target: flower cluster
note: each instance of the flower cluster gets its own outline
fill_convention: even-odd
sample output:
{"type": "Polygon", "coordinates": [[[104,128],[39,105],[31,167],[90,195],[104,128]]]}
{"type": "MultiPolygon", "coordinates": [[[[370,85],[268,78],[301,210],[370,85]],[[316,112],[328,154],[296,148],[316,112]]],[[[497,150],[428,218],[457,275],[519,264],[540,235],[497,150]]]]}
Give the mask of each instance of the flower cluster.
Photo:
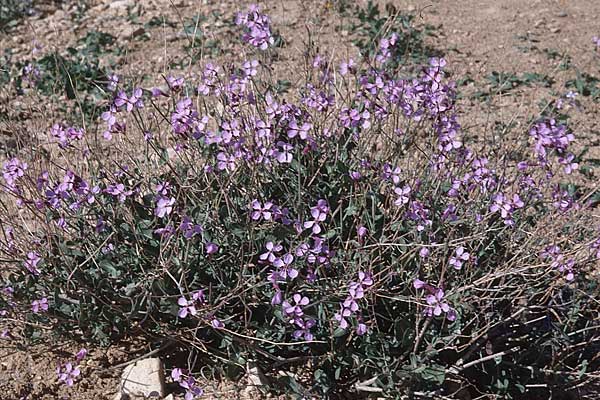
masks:
{"type": "Polygon", "coordinates": [[[143,90],[140,88],[135,88],[132,93],[132,95],[128,97],[124,91],[119,91],[116,96],[113,103],[115,107],[119,110],[124,109],[128,112],[131,112],[135,109],[139,109],[144,107],[143,98],[143,90]]]}
{"type": "Polygon", "coordinates": [[[454,321],[457,317],[456,312],[453,308],[451,308],[445,299],[445,294],[443,289],[438,287],[433,286],[419,279],[414,279],[413,285],[415,289],[423,289],[427,292],[426,299],[427,306],[425,307],[424,314],[429,317],[436,316],[441,316],[443,312],[446,314],[446,318],[450,321],[454,321]]]}
{"type": "Polygon", "coordinates": [[[189,315],[196,316],[198,311],[196,306],[202,305],[205,301],[205,296],[203,290],[199,290],[192,293],[191,299],[187,299],[187,298],[183,296],[179,298],[177,302],[180,307],[178,315],[181,319],[185,318],[189,315]]]}
{"type": "Polygon", "coordinates": [[[340,305],[340,310],[334,315],[334,319],[338,322],[340,329],[347,329],[349,325],[347,319],[357,314],[357,319],[358,321],[356,329],[357,335],[364,335],[367,331],[367,326],[362,321],[362,319],[359,314],[360,308],[358,301],[363,298],[367,289],[373,285],[373,280],[370,274],[359,270],[358,275],[358,280],[350,282],[348,289],[348,294],[345,300],[340,305]]]}
{"type": "MultiPolygon", "coordinates": [[[[93,338],[112,338],[132,331],[132,321],[144,321],[144,332],[167,332],[191,347],[202,341],[202,349],[219,359],[225,354],[241,354],[262,362],[330,348],[340,367],[340,386],[356,360],[389,355],[390,340],[398,354],[414,354],[408,365],[402,358],[392,360],[399,369],[422,368],[432,342],[449,355],[435,362],[444,363],[461,357],[455,350],[467,339],[457,334],[455,305],[475,338],[506,319],[494,302],[511,296],[513,288],[529,284],[531,290],[521,293],[531,305],[546,307],[555,296],[538,294],[557,289],[600,258],[600,239],[584,244],[585,260],[548,245],[556,241],[559,230],[546,229],[543,221],[556,219],[575,255],[590,228],[564,222],[581,217],[576,211],[585,205],[561,179],[577,170],[579,159],[569,152],[574,138],[567,127],[549,118],[538,121],[530,131],[533,153],[524,159],[473,146],[464,140],[456,109],[456,85],[447,80],[446,60],[435,57],[409,77],[400,76],[410,69],[396,68],[397,58],[409,37],[392,31],[381,40],[374,60],[345,60],[337,67],[326,54],[306,53],[306,79],[283,96],[280,85],[270,85],[276,53],[259,54],[219,66],[208,62],[198,70],[200,78],[164,77],[166,84],[151,89],[152,97],[110,75],[102,128],[106,139],[127,132],[100,153],[84,149],[85,164],[60,165],[61,160],[30,167],[15,157],[2,166],[3,189],[19,208],[1,207],[0,256],[7,270],[0,278],[0,318],[18,321],[30,318],[54,325],[56,318],[46,318],[49,310],[61,313],[60,323],[93,338]],[[473,317],[479,307],[487,311],[483,319],[473,317]],[[555,274],[562,274],[561,286],[551,282],[555,274]],[[279,344],[290,332],[294,343],[279,344]],[[256,337],[251,347],[239,338],[256,337]],[[525,266],[532,274],[514,273],[525,266]],[[397,340],[399,327],[403,337],[417,340],[397,340]],[[142,144],[132,151],[123,145],[142,144]],[[544,275],[544,270],[552,268],[557,272],[544,275]]],[[[255,6],[236,17],[246,41],[259,50],[275,45],[268,17],[255,6]]],[[[585,326],[590,303],[584,281],[572,292],[573,304],[583,304],[573,316],[562,318],[568,307],[555,310],[563,320],[574,318],[570,327],[585,326]]],[[[192,372],[174,368],[171,376],[188,400],[203,394],[192,372]]],[[[83,131],[57,123],[50,132],[63,149],[85,138],[83,131]]],[[[80,377],[78,362],[61,364],[57,372],[60,380],[70,386],[80,377]]],[[[391,378],[376,362],[364,362],[364,375],[391,378]]],[[[0,329],[0,337],[13,339],[18,332],[0,329]]],[[[321,357],[314,358],[315,369],[328,369],[321,357]]],[[[61,158],[78,156],[71,151],[60,151],[61,158]]],[[[524,344],[538,343],[540,337],[523,339],[524,344]]]]}
{"type": "Polygon", "coordinates": [[[275,40],[271,33],[270,24],[270,20],[268,16],[260,13],[260,8],[256,5],[250,5],[248,12],[241,12],[237,14],[236,21],[236,25],[242,25],[245,27],[246,31],[243,36],[243,40],[262,50],[266,50],[269,46],[274,44],[275,40]]]}
{"type": "Polygon", "coordinates": [[[284,314],[287,318],[289,322],[297,328],[293,333],[293,337],[297,339],[302,338],[307,341],[312,341],[314,337],[310,330],[317,322],[311,318],[305,318],[303,307],[309,305],[309,298],[298,293],[295,293],[292,298],[292,303],[288,302],[287,300],[283,302],[282,306],[284,314]]]}
{"type": "Polygon", "coordinates": [[[80,377],[81,373],[79,366],[79,364],[87,354],[87,349],[82,349],[77,353],[75,362],[67,362],[57,367],[57,373],[59,382],[63,382],[69,387],[73,386],[76,380],[80,377]]]}
{"type": "Polygon", "coordinates": [[[171,123],[175,134],[183,136],[190,135],[197,140],[205,133],[205,129],[209,119],[207,116],[200,117],[198,112],[193,107],[192,100],[187,97],[177,102],[176,109],[171,116],[171,123]]]}
{"type": "Polygon", "coordinates": [[[84,134],[83,129],[79,128],[72,127],[68,127],[61,124],[54,124],[50,131],[50,135],[58,140],[59,145],[61,148],[65,148],[69,146],[73,141],[78,141],[82,139],[84,134]]]}
{"type": "Polygon", "coordinates": [[[560,158],[560,162],[564,165],[568,174],[572,170],[578,168],[572,161],[574,156],[567,152],[570,143],[574,141],[574,136],[565,125],[559,124],[553,119],[544,119],[536,123],[531,129],[529,134],[534,140],[534,151],[537,158],[541,165],[546,166],[550,163],[549,154],[553,150],[560,158]]]}
{"type": "Polygon", "coordinates": [[[572,281],[575,277],[574,271],[575,263],[575,258],[567,258],[562,252],[559,246],[554,245],[550,245],[545,248],[540,254],[541,257],[551,262],[551,267],[555,269],[564,274],[567,281],[572,281]]]}
{"type": "Polygon", "coordinates": [[[28,164],[19,160],[18,158],[14,158],[4,163],[3,168],[2,174],[5,182],[7,186],[11,191],[15,191],[17,188],[17,183],[25,174],[25,172],[28,168],[28,164]]]}
{"type": "Polygon", "coordinates": [[[192,400],[198,397],[203,395],[203,389],[199,387],[194,377],[188,374],[188,372],[180,368],[173,368],[171,375],[173,381],[178,383],[180,387],[186,391],[184,398],[186,400],[192,400]]]}
{"type": "Polygon", "coordinates": [[[492,204],[490,207],[490,212],[495,213],[500,213],[501,217],[506,225],[514,225],[513,214],[516,210],[524,207],[525,206],[519,195],[515,193],[512,197],[507,196],[502,193],[498,193],[492,196],[492,204]]]}

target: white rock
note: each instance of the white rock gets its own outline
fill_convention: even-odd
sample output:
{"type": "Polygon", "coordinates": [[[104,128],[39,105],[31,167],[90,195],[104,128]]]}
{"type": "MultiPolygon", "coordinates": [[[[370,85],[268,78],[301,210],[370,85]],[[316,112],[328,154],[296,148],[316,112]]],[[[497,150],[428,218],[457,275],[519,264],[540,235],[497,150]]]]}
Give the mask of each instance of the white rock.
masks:
{"type": "Polygon", "coordinates": [[[255,362],[249,361],[246,366],[247,374],[247,378],[248,386],[241,391],[243,398],[255,398],[260,395],[258,388],[268,385],[268,380],[264,374],[256,364],[255,362]]]}
{"type": "Polygon", "coordinates": [[[133,0],[119,0],[115,1],[109,1],[104,3],[108,3],[109,8],[112,9],[125,8],[134,6],[135,4],[133,0]]]}
{"type": "Polygon", "coordinates": [[[256,363],[250,360],[247,364],[247,370],[248,384],[252,386],[263,386],[268,385],[268,381],[264,374],[256,364],[256,363]]]}
{"type": "Polygon", "coordinates": [[[142,396],[144,398],[162,398],[165,394],[165,386],[164,371],[162,363],[159,358],[149,358],[138,361],[126,367],[122,373],[120,386],[115,400],[120,400],[126,398],[134,398],[142,396]]]}

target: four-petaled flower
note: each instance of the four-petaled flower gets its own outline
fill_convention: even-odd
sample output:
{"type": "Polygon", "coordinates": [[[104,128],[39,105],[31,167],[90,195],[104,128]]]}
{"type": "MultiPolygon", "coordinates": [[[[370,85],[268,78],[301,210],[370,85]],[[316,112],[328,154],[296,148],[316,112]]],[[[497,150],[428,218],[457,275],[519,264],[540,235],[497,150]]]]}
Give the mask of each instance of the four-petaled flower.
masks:
{"type": "Polygon", "coordinates": [[[292,298],[294,303],[293,306],[289,301],[284,301],[282,306],[286,315],[294,317],[300,317],[304,315],[302,308],[302,306],[305,306],[309,304],[309,298],[298,293],[295,293],[292,298]]]}
{"type": "Polygon", "coordinates": [[[177,315],[181,318],[186,318],[188,314],[194,316],[197,314],[197,310],[196,306],[204,303],[205,299],[203,290],[199,290],[192,293],[192,297],[188,300],[187,298],[183,296],[178,299],[178,305],[181,307],[177,315]]]}
{"type": "Polygon", "coordinates": [[[251,204],[252,209],[251,218],[256,221],[260,220],[261,218],[265,220],[270,220],[272,217],[272,213],[271,209],[273,208],[273,203],[268,201],[263,204],[255,198],[251,204]]]}
{"type": "Polygon", "coordinates": [[[466,252],[464,248],[465,247],[460,246],[455,249],[455,254],[451,257],[449,262],[455,269],[460,270],[465,262],[469,261],[470,259],[470,253],[466,252]]]}
{"type": "Polygon", "coordinates": [[[68,387],[73,386],[75,380],[80,376],[81,372],[78,366],[73,366],[73,363],[68,362],[63,365],[58,367],[57,371],[59,382],[64,382],[68,387]]]}
{"type": "Polygon", "coordinates": [[[157,199],[155,211],[155,215],[160,218],[163,218],[168,215],[172,212],[174,203],[175,203],[175,199],[171,197],[171,198],[160,195],[157,199]]]}
{"type": "Polygon", "coordinates": [[[327,213],[329,212],[329,207],[327,203],[324,199],[319,199],[316,206],[311,208],[311,215],[313,219],[308,221],[304,222],[304,229],[312,229],[313,234],[317,235],[322,231],[321,227],[319,223],[325,221],[327,217],[327,213]]]}
{"type": "Polygon", "coordinates": [[[32,312],[36,313],[49,311],[48,310],[48,299],[45,297],[38,300],[34,300],[32,303],[32,312]]]}

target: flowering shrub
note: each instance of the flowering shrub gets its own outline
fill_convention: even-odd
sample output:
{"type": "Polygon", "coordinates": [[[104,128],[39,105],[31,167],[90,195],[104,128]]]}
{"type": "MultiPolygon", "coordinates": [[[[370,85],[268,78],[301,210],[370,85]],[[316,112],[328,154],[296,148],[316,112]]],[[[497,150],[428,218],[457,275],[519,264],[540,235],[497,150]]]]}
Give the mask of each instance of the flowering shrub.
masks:
{"type": "MultiPolygon", "coordinates": [[[[390,396],[406,393],[428,397],[438,392],[466,391],[512,396],[564,392],[597,378],[599,342],[597,284],[592,271],[599,266],[599,231],[584,220],[588,211],[584,195],[567,191],[563,185],[578,168],[569,147],[575,138],[566,125],[544,117],[530,128],[531,147],[527,157],[518,160],[472,148],[461,136],[454,83],[446,79],[445,59],[433,58],[416,77],[402,77],[396,69],[400,36],[393,33],[381,39],[378,51],[360,61],[342,60],[336,66],[320,55],[307,61],[302,82],[288,98],[273,90],[269,68],[274,50],[269,18],[254,6],[235,19],[252,56],[233,65],[205,64],[199,82],[172,76],[166,78],[168,89],[124,87],[121,79],[110,77],[101,125],[101,146],[87,147],[89,132],[58,123],[48,130],[65,161],[49,171],[28,158],[14,158],[4,163],[2,187],[15,202],[3,209],[1,251],[5,263],[0,308],[9,321],[44,321],[56,330],[87,341],[110,342],[131,334],[173,338],[193,352],[201,348],[205,357],[229,375],[240,376],[248,360],[254,360],[279,381],[273,390],[290,390],[305,396],[329,396],[348,391],[382,392],[390,396]],[[309,369],[310,379],[276,372],[296,365],[309,369]]],[[[201,394],[192,365],[185,370],[176,365],[171,375],[191,399],[201,394]]],[[[60,380],[73,385],[80,372],[72,363],[58,369],[60,380]]],[[[2,335],[14,341],[34,328],[12,324],[2,335]]]]}

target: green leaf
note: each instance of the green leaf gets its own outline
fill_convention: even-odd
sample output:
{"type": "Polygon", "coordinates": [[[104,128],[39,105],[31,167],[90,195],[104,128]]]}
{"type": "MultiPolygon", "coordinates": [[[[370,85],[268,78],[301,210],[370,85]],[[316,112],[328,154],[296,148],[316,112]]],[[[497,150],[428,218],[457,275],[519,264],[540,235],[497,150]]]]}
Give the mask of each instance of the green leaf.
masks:
{"type": "Polygon", "coordinates": [[[421,373],[422,378],[427,381],[434,382],[441,385],[445,379],[445,369],[441,367],[432,366],[424,369],[421,373]]]}

